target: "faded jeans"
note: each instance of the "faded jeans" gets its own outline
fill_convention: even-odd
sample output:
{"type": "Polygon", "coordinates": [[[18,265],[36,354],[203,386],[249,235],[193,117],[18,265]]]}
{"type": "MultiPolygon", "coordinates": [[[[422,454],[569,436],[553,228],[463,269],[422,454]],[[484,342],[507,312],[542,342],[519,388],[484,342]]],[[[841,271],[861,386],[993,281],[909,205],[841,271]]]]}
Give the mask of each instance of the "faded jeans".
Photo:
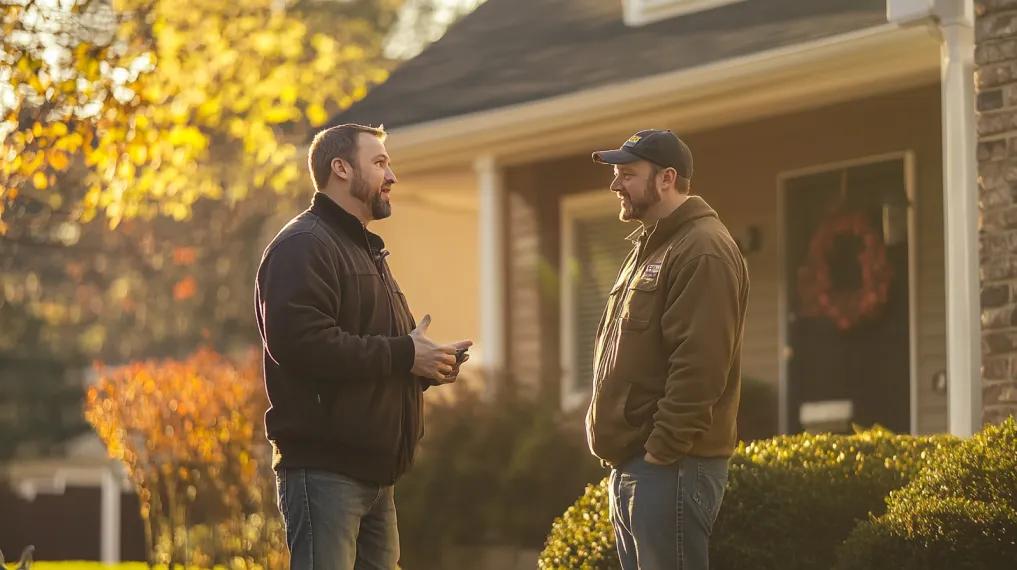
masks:
{"type": "Polygon", "coordinates": [[[663,466],[647,463],[641,455],[612,471],[610,478],[610,510],[617,543],[618,554],[623,570],[709,570],[709,538],[722,501],[727,480],[728,458],[685,457],[675,464],[663,466]]]}
{"type": "Polygon", "coordinates": [[[285,523],[291,570],[392,570],[397,567],[399,556],[399,543],[393,487],[370,484],[330,472],[306,469],[280,469],[277,473],[278,505],[285,523]]]}

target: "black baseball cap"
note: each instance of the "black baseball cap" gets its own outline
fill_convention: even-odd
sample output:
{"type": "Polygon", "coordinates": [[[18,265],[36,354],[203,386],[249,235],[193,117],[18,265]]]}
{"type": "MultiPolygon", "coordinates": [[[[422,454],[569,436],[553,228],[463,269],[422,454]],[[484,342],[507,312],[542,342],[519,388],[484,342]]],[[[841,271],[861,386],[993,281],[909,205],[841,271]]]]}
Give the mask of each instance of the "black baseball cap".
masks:
{"type": "Polygon", "coordinates": [[[619,149],[599,151],[592,153],[592,157],[595,162],[614,165],[631,163],[641,159],[649,161],[659,166],[674,168],[681,177],[691,179],[693,172],[693,159],[689,147],[670,130],[649,129],[640,131],[630,137],[619,149]]]}

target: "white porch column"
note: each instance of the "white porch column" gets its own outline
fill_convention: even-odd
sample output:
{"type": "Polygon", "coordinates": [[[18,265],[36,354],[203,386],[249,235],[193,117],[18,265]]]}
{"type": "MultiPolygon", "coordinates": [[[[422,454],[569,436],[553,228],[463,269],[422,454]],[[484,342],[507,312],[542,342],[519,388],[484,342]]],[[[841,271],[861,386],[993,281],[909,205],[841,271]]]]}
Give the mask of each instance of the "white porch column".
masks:
{"type": "Polygon", "coordinates": [[[505,193],[501,171],[492,155],[482,155],[475,160],[474,165],[478,185],[479,207],[478,227],[479,257],[480,338],[478,342],[482,359],[482,367],[487,384],[486,395],[492,397],[505,372],[507,360],[506,355],[507,350],[505,328],[507,273],[506,269],[505,218],[505,193]]]}
{"type": "Polygon", "coordinates": [[[115,471],[111,466],[103,470],[101,478],[101,559],[104,564],[115,564],[120,562],[121,544],[121,487],[115,471]]]}
{"type": "Polygon", "coordinates": [[[974,69],[974,9],[972,0],[887,0],[888,21],[903,25],[915,24],[938,27],[941,36],[941,96],[945,247],[948,412],[949,432],[955,435],[968,437],[980,429],[982,412],[981,393],[981,361],[980,288],[978,248],[978,206],[974,69]]]}
{"type": "Polygon", "coordinates": [[[980,430],[982,413],[980,290],[978,247],[978,206],[974,72],[974,16],[972,0],[957,0],[950,2],[940,2],[940,27],[943,35],[942,52],[942,100],[944,191],[947,315],[948,416],[950,433],[960,436],[969,436],[980,430]]]}

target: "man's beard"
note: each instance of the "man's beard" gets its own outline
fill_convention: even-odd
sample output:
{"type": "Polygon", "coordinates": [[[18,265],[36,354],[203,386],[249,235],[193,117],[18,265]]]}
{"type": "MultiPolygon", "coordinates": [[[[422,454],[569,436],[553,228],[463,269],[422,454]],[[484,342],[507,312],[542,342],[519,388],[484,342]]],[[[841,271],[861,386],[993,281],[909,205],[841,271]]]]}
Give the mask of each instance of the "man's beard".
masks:
{"type": "Polygon", "coordinates": [[[623,201],[619,217],[620,221],[629,221],[642,219],[648,209],[661,201],[661,196],[656,186],[655,175],[647,181],[641,200],[637,202],[627,193],[623,194],[628,201],[628,208],[623,201]]]}
{"type": "Polygon", "coordinates": [[[367,183],[358,173],[354,173],[351,185],[351,195],[370,207],[373,220],[380,220],[391,216],[391,204],[384,200],[380,187],[372,191],[367,183]]]}

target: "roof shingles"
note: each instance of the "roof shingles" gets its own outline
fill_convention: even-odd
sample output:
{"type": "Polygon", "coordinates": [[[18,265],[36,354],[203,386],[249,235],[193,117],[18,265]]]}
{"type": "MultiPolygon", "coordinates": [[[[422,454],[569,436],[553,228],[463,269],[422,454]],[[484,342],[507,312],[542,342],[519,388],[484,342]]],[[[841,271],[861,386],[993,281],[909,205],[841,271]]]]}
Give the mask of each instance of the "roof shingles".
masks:
{"type": "Polygon", "coordinates": [[[628,27],[622,21],[621,0],[489,0],[450,29],[443,38],[395,71],[387,82],[373,89],[365,98],[330,121],[329,126],[345,122],[378,123],[394,128],[517,104],[697,66],[885,24],[885,0],[748,0],[639,27],[628,27]]]}

